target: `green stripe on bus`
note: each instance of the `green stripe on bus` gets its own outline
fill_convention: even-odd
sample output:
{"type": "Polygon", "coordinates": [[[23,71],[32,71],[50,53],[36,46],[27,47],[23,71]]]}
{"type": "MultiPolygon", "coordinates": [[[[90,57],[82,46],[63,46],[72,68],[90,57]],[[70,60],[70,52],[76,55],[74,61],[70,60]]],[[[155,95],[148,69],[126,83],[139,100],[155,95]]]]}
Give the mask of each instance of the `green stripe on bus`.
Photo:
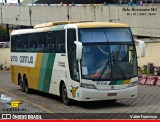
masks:
{"type": "Polygon", "coordinates": [[[40,76],[38,86],[38,90],[46,92],[49,92],[49,90],[51,79],[53,65],[55,58],[55,54],[51,53],[50,54],[48,53],[44,53],[43,56],[41,66],[40,72],[40,76]]]}
{"type": "Polygon", "coordinates": [[[50,53],[48,57],[48,60],[45,74],[45,82],[44,80],[45,83],[43,85],[43,91],[48,92],[49,92],[50,85],[52,74],[53,68],[52,70],[55,58],[55,54],[51,53],[50,53]]]}
{"type": "Polygon", "coordinates": [[[43,87],[45,74],[45,68],[47,64],[48,54],[43,53],[41,67],[40,68],[40,72],[38,86],[38,90],[43,91],[43,87]]]}
{"type": "Polygon", "coordinates": [[[112,81],[108,84],[111,85],[116,85],[129,84],[130,80],[114,80],[116,81],[112,81]]]}
{"type": "Polygon", "coordinates": [[[120,85],[124,83],[122,82],[125,80],[118,80],[116,84],[116,85],[120,85]]]}
{"type": "Polygon", "coordinates": [[[117,81],[112,81],[108,84],[111,85],[116,85],[117,81]]]}

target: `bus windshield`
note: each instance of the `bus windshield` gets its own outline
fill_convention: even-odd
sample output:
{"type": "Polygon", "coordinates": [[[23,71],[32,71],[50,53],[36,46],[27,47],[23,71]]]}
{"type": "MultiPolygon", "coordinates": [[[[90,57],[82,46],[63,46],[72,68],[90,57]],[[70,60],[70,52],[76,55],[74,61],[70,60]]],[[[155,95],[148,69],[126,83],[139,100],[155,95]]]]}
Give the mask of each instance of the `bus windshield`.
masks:
{"type": "Polygon", "coordinates": [[[86,43],[101,42],[132,42],[132,36],[129,28],[94,28],[92,29],[79,29],[79,39],[82,43],[86,43]]]}
{"type": "Polygon", "coordinates": [[[79,32],[79,41],[81,41],[83,45],[83,53],[81,62],[82,74],[82,78],[85,79],[100,80],[127,79],[138,76],[137,75],[137,67],[136,54],[135,47],[132,40],[131,34],[129,29],[94,29],[92,34],[92,29],[85,29],[81,29],[79,32]]]}

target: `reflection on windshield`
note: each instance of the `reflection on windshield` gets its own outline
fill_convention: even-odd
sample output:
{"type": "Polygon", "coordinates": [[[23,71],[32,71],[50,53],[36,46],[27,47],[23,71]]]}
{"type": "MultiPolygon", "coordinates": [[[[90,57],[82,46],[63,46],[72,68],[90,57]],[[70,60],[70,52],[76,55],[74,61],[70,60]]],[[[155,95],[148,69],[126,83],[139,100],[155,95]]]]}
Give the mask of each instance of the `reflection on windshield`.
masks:
{"type": "Polygon", "coordinates": [[[116,79],[125,79],[133,77],[137,75],[137,68],[135,51],[132,45],[84,45],[83,48],[83,54],[81,63],[82,69],[82,78],[93,79],[97,80],[116,79]]]}

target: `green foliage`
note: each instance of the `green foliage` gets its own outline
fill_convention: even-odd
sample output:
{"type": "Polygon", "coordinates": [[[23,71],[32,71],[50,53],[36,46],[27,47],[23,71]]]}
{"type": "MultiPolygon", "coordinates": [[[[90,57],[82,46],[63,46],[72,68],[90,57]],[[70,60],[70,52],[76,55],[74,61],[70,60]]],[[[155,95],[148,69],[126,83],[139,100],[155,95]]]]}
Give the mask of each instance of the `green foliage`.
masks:
{"type": "Polygon", "coordinates": [[[147,75],[145,74],[150,74],[147,70],[143,70],[142,73],[142,74],[147,75]]]}
{"type": "Polygon", "coordinates": [[[150,74],[154,75],[153,74],[155,73],[154,70],[155,67],[153,63],[148,63],[148,64],[143,66],[141,70],[141,73],[145,75],[150,74]]]}
{"type": "Polygon", "coordinates": [[[7,31],[5,30],[1,27],[0,28],[0,41],[6,41],[7,37],[7,31]]]}

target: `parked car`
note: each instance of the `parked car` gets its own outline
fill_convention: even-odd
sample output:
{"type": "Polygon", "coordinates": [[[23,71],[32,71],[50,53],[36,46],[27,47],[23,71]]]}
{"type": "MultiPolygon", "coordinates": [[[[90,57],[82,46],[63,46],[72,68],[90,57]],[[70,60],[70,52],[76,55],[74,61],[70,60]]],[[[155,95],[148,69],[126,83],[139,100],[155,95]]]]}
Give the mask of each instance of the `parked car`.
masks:
{"type": "Polygon", "coordinates": [[[10,42],[0,42],[0,48],[10,48],[10,42]]]}

